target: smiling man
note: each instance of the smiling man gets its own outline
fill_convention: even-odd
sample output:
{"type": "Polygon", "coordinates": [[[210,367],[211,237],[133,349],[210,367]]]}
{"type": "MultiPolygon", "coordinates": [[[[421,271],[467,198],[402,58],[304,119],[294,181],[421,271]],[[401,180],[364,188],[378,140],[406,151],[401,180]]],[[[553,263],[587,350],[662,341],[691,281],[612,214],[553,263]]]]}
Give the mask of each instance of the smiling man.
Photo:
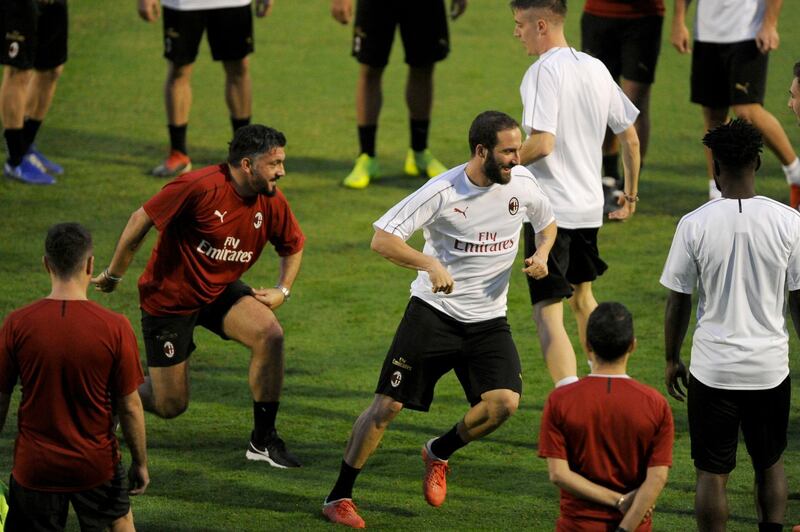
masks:
{"type": "Polygon", "coordinates": [[[412,295],[385,359],[372,403],[356,420],[340,468],[340,474],[322,509],[329,521],[360,529],[366,526],[351,499],[356,477],[379,443],[387,426],[403,408],[427,412],[433,399],[435,385],[442,376],[454,369],[471,408],[450,430],[422,445],[422,455],[426,468],[422,491],[427,502],[436,508],[445,502],[448,458],[461,447],[494,431],[516,411],[522,389],[521,363],[506,320],[506,299],[511,269],[517,253],[523,219],[532,224],[537,234],[538,251],[525,260],[525,274],[539,279],[547,275],[547,257],[557,232],[549,201],[530,172],[518,164],[521,135],[517,122],[506,114],[488,110],[475,118],[468,133],[472,159],[439,175],[393,207],[375,223],[372,249],[393,263],[420,272],[411,286],[412,295]],[[418,229],[424,229],[425,245],[422,253],[405,243],[418,229]]]}
{"type": "Polygon", "coordinates": [[[139,283],[142,329],[150,373],[139,390],[145,409],[163,418],[173,418],[185,411],[189,400],[189,357],[194,349],[193,330],[199,324],[224,339],[233,339],[252,350],[248,382],[253,398],[254,428],[246,455],[249,460],[266,461],[277,468],[299,467],[300,463],[285,447],[274,428],[284,373],[283,331],[273,311],[287,301],[300,267],[304,237],[286,199],[277,187],[277,181],[285,174],[285,137],[280,131],[261,125],[249,125],[238,130],[230,144],[227,162],[182,175],[169,183],[131,216],[120,238],[109,266],[93,280],[99,290],[111,293],[118,285],[149,230],[155,225],[160,235],[139,283]],[[277,284],[272,288],[253,289],[239,279],[258,259],[267,242],[271,242],[281,259],[277,284]]]}

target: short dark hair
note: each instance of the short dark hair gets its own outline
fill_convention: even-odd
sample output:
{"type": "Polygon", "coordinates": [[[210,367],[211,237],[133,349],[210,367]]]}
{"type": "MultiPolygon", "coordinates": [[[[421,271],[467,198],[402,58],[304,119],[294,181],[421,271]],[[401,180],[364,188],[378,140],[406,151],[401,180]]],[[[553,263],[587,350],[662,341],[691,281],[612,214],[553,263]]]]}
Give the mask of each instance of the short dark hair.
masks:
{"type": "Polygon", "coordinates": [[[262,154],[267,153],[278,147],[283,147],[287,144],[283,133],[273,128],[267,126],[256,124],[240,127],[235,133],[233,139],[229,144],[229,149],[228,162],[233,165],[239,165],[243,158],[254,158],[262,154]]]}
{"type": "Polygon", "coordinates": [[[92,237],[88,229],[76,222],[68,222],[54,225],[48,230],[45,243],[45,256],[52,272],[59,278],[69,278],[82,268],[86,260],[91,254],[93,247],[92,237]]]}
{"type": "Polygon", "coordinates": [[[630,346],[634,339],[634,331],[632,315],[625,306],[617,302],[605,302],[598,305],[596,309],[590,314],[587,325],[586,340],[592,352],[602,360],[610,362],[618,359],[627,353],[630,346]]]}
{"type": "Polygon", "coordinates": [[[755,165],[763,148],[763,141],[761,133],[750,123],[741,119],[736,119],[728,123],[717,127],[707,132],[702,141],[712,152],[712,157],[728,170],[738,172],[750,165],[755,165]]]}
{"type": "Polygon", "coordinates": [[[482,145],[489,150],[493,150],[498,141],[497,134],[501,131],[517,128],[519,128],[519,124],[510,116],[502,112],[489,110],[480,113],[473,121],[470,127],[469,134],[469,140],[470,152],[474,155],[478,145],[482,145]]]}
{"type": "Polygon", "coordinates": [[[566,0],[511,0],[509,4],[512,10],[543,9],[548,10],[561,17],[565,17],[567,12],[567,5],[566,0]]]}
{"type": "Polygon", "coordinates": [[[794,65],[793,69],[794,77],[798,79],[800,82],[800,61],[799,61],[794,65]]]}

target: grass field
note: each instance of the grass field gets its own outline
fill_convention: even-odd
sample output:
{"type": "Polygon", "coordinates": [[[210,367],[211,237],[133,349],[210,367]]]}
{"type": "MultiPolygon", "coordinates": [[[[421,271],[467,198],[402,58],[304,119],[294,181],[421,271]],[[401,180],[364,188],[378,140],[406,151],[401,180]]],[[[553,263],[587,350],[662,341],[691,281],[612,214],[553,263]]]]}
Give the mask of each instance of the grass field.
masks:
{"type": "MultiPolygon", "coordinates": [[[[370,251],[371,222],[422,182],[402,177],[402,161],[408,145],[407,117],[403,100],[405,69],[397,46],[387,72],[377,148],[385,174],[365,191],[353,192],[338,186],[357,152],[353,98],[357,65],[348,55],[350,30],[332,21],[327,1],[279,1],[270,19],[256,21],[256,54],[252,56],[255,119],[286,132],[288,177],[280,182],[308,238],[302,270],[291,301],[277,312],[287,335],[287,375],[278,427],[289,446],[306,464],[299,470],[278,470],[244,460],[251,419],[246,350],[198,330],[192,365],[192,401],[187,413],[169,422],[147,415],[151,488],[133,503],[139,529],[157,531],[325,529],[319,506],[333,483],[352,422],[369,401],[383,356],[405,305],[413,272],[397,268],[370,251]]],[[[164,184],[145,173],[165,155],[167,140],[161,93],[166,62],[161,58],[161,27],[139,21],[132,1],[119,6],[97,0],[72,2],[70,57],[52,109],[40,135],[38,146],[68,169],[56,187],[34,188],[0,179],[0,211],[4,233],[0,241],[0,316],[49,292],[48,280],[40,265],[45,229],[57,221],[79,220],[95,232],[97,267],[104,267],[127,217],[164,184]]],[[[535,451],[541,410],[551,385],[538,349],[523,274],[513,274],[508,315],[523,359],[525,389],[519,413],[494,434],[453,457],[448,502],[438,510],[428,507],[420,494],[420,444],[451,427],[467,408],[455,377],[441,381],[431,413],[404,412],[393,425],[356,485],[355,498],[369,527],[391,530],[549,530],[558,514],[558,495],[535,451]]],[[[663,309],[666,292],[657,282],[678,217],[704,202],[707,184],[701,147],[702,123],[699,108],[688,103],[689,56],[679,56],[668,43],[667,30],[652,99],[653,133],[636,216],[630,223],[607,225],[601,232],[601,249],[611,269],[596,285],[597,299],[623,301],[634,312],[640,348],[630,363],[630,375],[663,391],[663,309]]],[[[531,60],[512,36],[513,20],[504,2],[474,2],[452,29],[452,56],[438,67],[431,147],[444,163],[455,166],[468,158],[466,133],[473,116],[492,107],[520,117],[519,82],[531,60]]],[[[196,167],[222,161],[231,132],[223,101],[222,66],[212,63],[205,44],[196,65],[188,146],[196,167]]],[[[670,399],[676,422],[674,466],[654,519],[655,530],[693,530],[694,471],[690,460],[685,405],[670,399]]],[[[800,56],[800,14],[793,3],[785,2],[781,22],[782,47],[772,55],[766,105],[783,124],[794,143],[800,147],[800,132],[785,105],[792,65],[800,56]]],[[[756,529],[748,457],[740,448],[739,465],[729,481],[730,531],[756,529]]],[[[128,316],[139,334],[136,282],[155,239],[151,235],[116,293],[90,297],[128,316]]],[[[792,408],[787,463],[791,495],[786,524],[800,523],[800,409],[792,408]]],[[[769,153],[759,174],[758,192],[785,201],[789,195],[777,160],[769,153]]],[[[244,279],[257,286],[275,283],[278,261],[267,252],[244,279]]],[[[0,440],[0,477],[10,471],[16,416],[11,414],[0,440]]],[[[577,47],[580,2],[573,2],[568,22],[568,37],[577,47]]],[[[800,368],[794,356],[793,374],[800,368]]]]}

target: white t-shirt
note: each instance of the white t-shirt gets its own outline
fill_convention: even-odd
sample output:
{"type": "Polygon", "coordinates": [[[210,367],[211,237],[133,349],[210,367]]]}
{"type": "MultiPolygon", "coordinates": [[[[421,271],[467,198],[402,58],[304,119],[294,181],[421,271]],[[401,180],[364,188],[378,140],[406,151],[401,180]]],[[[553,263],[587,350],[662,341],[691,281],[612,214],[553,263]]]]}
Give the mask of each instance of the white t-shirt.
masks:
{"type": "Polygon", "coordinates": [[[506,315],[506,298],[512,265],[516,257],[523,220],[530,222],[537,233],[554,221],[549,201],[531,173],[522,166],[514,166],[509,184],[493,184],[487,187],[476,186],[467,177],[464,164],[450,170],[433,179],[397,204],[373,224],[373,228],[383,230],[407,240],[416,230],[422,228],[425,240],[423,253],[436,257],[454,278],[454,288],[451,294],[433,293],[428,273],[421,270],[411,286],[411,293],[446,314],[461,322],[477,322],[506,315]]]}
{"type": "Polygon", "coordinates": [[[719,199],[711,201],[683,217],[678,225],[660,282],[668,289],[690,295],[697,284],[699,296],[696,327],[692,343],[690,373],[706,386],[727,389],[770,389],[781,383],[789,373],[788,358],[788,335],[785,318],[785,292],[800,289],[800,213],[776,201],[760,196],[749,199],[719,199]]]}
{"type": "Polygon", "coordinates": [[[250,4],[252,0],[162,0],[162,5],[169,8],[181,11],[189,11],[213,9],[245,6],[250,4]]]}
{"type": "Polygon", "coordinates": [[[698,0],[695,17],[694,34],[695,41],[714,43],[732,43],[751,40],[755,38],[762,25],[765,9],[765,0],[698,0]]]}
{"type": "Polygon", "coordinates": [[[569,48],[557,47],[547,51],[527,70],[520,87],[523,106],[522,127],[530,135],[533,130],[548,132],[555,136],[556,142],[552,153],[528,166],[550,199],[559,227],[570,229],[598,227],[602,226],[604,197],[601,180],[602,145],[607,125],[617,135],[633,124],[639,112],[614,81],[602,62],[582,52],[569,48]]]}

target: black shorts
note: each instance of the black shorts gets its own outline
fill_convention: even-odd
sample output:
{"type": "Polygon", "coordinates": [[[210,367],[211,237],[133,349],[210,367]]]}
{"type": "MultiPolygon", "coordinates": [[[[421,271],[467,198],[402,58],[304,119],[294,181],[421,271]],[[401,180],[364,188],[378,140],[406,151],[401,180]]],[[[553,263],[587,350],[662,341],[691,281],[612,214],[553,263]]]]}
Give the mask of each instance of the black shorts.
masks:
{"type": "Polygon", "coordinates": [[[218,298],[197,312],[187,315],[153,316],[142,310],[142,331],[147,357],[148,367],[164,367],[173,366],[187,360],[196,347],[193,341],[193,330],[199,324],[224,339],[228,339],[223,330],[223,321],[226,314],[241,297],[252,295],[252,289],[242,281],[236,281],[229,285],[218,298]]]}
{"type": "Polygon", "coordinates": [[[27,70],[33,68],[37,70],[48,70],[53,69],[65,63],[67,59],[68,17],[66,0],[1,0],[0,5],[0,30],[4,36],[4,42],[0,59],[0,64],[9,65],[21,70],[27,70]]]}
{"type": "Polygon", "coordinates": [[[787,434],[789,415],[791,388],[789,376],[775,388],[764,390],[731,390],[710,388],[690,375],[688,390],[688,415],[692,457],[696,468],[715,474],[728,474],[735,468],[739,429],[740,425],[746,446],[756,471],[762,471],[774,465],[780,458],[787,445],[787,434]]]}
{"type": "Polygon", "coordinates": [[[237,7],[186,11],[175,10],[167,7],[163,7],[164,49],[164,57],[177,66],[183,66],[195,62],[204,30],[207,31],[207,37],[213,60],[219,61],[231,61],[243,59],[254,50],[252,9],[250,5],[237,7]]]}
{"type": "MultiPolygon", "coordinates": [[[[539,280],[527,277],[529,292],[532,304],[551,299],[570,298],[573,292],[573,285],[593,281],[607,270],[608,266],[600,257],[597,242],[598,228],[566,229],[558,228],[557,236],[548,258],[548,276],[539,280]]],[[[530,224],[524,223],[525,258],[535,254],[535,234],[530,224]]]]}
{"type": "Polygon", "coordinates": [[[628,80],[648,84],[653,84],[658,57],[660,52],[663,17],[655,15],[637,18],[618,18],[602,17],[583,12],[581,23],[582,50],[602,61],[606,66],[615,80],[619,80],[620,76],[628,80]]]}
{"type": "Polygon", "coordinates": [[[411,66],[427,66],[444,59],[449,54],[449,37],[444,0],[358,0],[357,4],[352,47],[352,54],[360,63],[379,68],[385,67],[388,62],[396,27],[399,25],[405,52],[405,62],[411,66]]]}
{"type": "Polygon", "coordinates": [[[760,53],[754,40],[722,44],[716,43],[693,42],[691,80],[691,101],[708,108],[725,108],[733,105],[750,104],[763,104],[767,79],[768,55],[760,53]]]}
{"type": "Polygon", "coordinates": [[[522,388],[521,363],[506,318],[502,317],[475,323],[463,323],[437,310],[418,298],[412,297],[407,306],[383,365],[375,393],[388,395],[411,410],[428,411],[433,399],[435,385],[441,377],[453,368],[471,405],[479,403],[484,392],[500,389],[509,389],[521,394],[522,388]]]}
{"type": "Polygon", "coordinates": [[[118,463],[115,469],[114,477],[108,482],[89,490],[71,493],[38,491],[24,487],[17,483],[13,477],[10,478],[9,509],[6,519],[5,532],[30,532],[63,530],[66,525],[70,502],[77,516],[82,532],[105,531],[113,521],[125,516],[130,511],[130,503],[127,488],[127,476],[122,465],[118,463]]]}

